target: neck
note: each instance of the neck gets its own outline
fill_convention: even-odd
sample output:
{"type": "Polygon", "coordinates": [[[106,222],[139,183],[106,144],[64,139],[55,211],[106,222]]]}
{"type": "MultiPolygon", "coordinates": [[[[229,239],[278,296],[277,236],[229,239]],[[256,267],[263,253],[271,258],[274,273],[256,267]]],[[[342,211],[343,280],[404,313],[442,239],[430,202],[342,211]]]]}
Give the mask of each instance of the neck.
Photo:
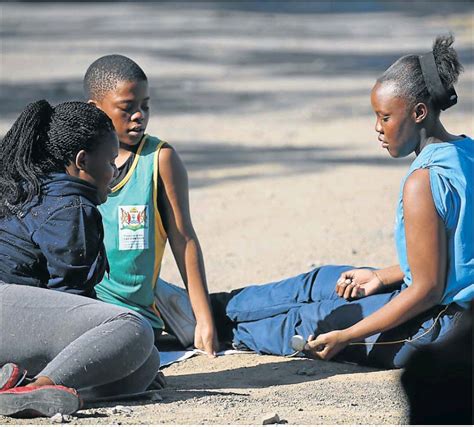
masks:
{"type": "Polygon", "coordinates": [[[426,146],[434,143],[449,142],[454,141],[460,139],[460,137],[452,134],[447,131],[438,118],[430,125],[429,123],[425,123],[425,126],[421,127],[420,132],[420,141],[418,146],[415,152],[417,156],[426,146]]]}
{"type": "Polygon", "coordinates": [[[127,160],[131,155],[132,153],[136,153],[140,144],[140,143],[137,144],[132,146],[124,143],[120,142],[118,155],[115,161],[115,163],[117,167],[121,167],[127,160]]]}

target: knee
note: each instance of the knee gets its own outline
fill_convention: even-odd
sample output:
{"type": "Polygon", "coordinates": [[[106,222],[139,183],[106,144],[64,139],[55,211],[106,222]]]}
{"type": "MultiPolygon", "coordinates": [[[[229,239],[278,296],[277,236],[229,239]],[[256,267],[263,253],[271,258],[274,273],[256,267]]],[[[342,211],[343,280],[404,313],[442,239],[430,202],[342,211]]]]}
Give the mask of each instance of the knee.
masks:
{"type": "Polygon", "coordinates": [[[154,345],[153,347],[150,356],[150,363],[153,367],[149,370],[152,372],[154,380],[154,378],[160,367],[160,355],[158,350],[154,345]]]}
{"type": "Polygon", "coordinates": [[[154,347],[154,332],[150,323],[144,317],[137,313],[131,311],[129,312],[123,312],[115,318],[125,322],[130,330],[131,341],[130,345],[134,352],[144,352],[149,355],[154,347]]]}

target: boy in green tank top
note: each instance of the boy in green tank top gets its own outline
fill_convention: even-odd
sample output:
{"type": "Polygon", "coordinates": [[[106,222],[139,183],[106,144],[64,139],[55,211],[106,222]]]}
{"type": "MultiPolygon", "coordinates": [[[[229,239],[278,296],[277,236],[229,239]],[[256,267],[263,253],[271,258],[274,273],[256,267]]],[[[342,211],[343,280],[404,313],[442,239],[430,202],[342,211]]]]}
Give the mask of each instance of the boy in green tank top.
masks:
{"type": "Polygon", "coordinates": [[[149,117],[149,93],[147,77],[141,68],[132,60],[122,55],[107,55],[96,60],[89,67],[84,78],[84,91],[88,100],[106,113],[112,120],[120,142],[119,154],[115,162],[120,174],[112,184],[112,191],[107,202],[101,206],[105,233],[105,243],[110,265],[110,275],[95,287],[98,298],[106,302],[133,309],[148,319],[159,336],[163,328],[163,322],[154,302],[154,295],[166,242],[169,241],[176,262],[189,295],[196,321],[194,346],[215,357],[218,346],[214,323],[207,289],[202,252],[190,218],[187,173],[185,167],[177,153],[170,145],[145,133],[149,117]]]}

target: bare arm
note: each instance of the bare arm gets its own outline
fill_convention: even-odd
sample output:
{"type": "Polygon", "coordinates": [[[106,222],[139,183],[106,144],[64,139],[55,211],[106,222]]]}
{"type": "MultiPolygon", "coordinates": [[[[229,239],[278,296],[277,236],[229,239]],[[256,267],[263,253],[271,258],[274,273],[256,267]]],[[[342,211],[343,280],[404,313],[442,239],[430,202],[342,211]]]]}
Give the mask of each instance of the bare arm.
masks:
{"type": "Polygon", "coordinates": [[[196,319],[195,346],[213,356],[217,350],[217,338],[207,289],[203,257],[197,236],[192,224],[189,206],[188,179],[185,167],[175,150],[169,147],[162,149],[159,156],[159,162],[160,178],[163,190],[159,194],[160,210],[171,248],[183,281],[188,291],[191,303],[196,319]]]}
{"type": "Polygon", "coordinates": [[[396,265],[377,270],[375,272],[382,284],[382,286],[390,286],[398,284],[403,281],[404,275],[399,265],[396,265]]]}
{"type": "Polygon", "coordinates": [[[447,244],[445,227],[435,208],[430,188],[429,171],[421,169],[414,172],[406,181],[403,193],[403,203],[405,219],[405,227],[408,261],[412,274],[412,285],[403,291],[386,305],[371,315],[347,329],[320,335],[308,344],[308,351],[324,359],[328,359],[332,357],[349,343],[392,328],[399,325],[434,306],[439,303],[444,292],[447,261],[447,244]]]}

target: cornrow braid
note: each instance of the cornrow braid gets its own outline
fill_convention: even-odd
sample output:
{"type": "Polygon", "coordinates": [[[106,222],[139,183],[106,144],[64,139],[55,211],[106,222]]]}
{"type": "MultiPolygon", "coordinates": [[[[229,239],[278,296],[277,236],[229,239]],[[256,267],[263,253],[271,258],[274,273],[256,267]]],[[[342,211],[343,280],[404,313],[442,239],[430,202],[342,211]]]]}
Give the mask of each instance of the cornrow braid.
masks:
{"type": "Polygon", "coordinates": [[[106,93],[116,88],[118,83],[123,82],[132,82],[147,81],[147,76],[138,64],[126,56],[115,54],[101,57],[94,61],[89,67],[86,72],[83,83],[85,96],[90,100],[101,101],[106,93]]]}
{"type": "Polygon", "coordinates": [[[31,200],[36,195],[41,196],[41,177],[51,172],[63,172],[80,150],[94,151],[100,143],[101,136],[114,130],[112,122],[107,115],[93,105],[82,102],[68,102],[60,104],[53,108],[47,101],[41,100],[28,105],[18,118],[2,140],[0,147],[0,217],[6,216],[17,210],[20,205],[31,200]]]}

